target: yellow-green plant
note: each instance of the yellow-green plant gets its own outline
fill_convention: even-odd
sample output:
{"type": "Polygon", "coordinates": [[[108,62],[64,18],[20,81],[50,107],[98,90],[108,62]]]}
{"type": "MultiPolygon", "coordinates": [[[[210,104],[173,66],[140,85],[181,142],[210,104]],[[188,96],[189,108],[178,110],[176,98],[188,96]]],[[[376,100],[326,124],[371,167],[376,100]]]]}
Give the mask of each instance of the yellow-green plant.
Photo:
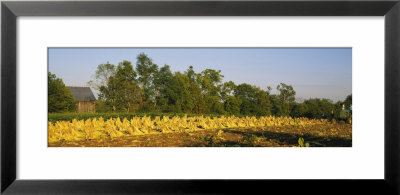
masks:
{"type": "Polygon", "coordinates": [[[300,137],[298,140],[299,147],[309,147],[309,143],[304,143],[304,138],[300,137]]]}
{"type": "MultiPolygon", "coordinates": [[[[223,129],[240,128],[252,128],[256,127],[263,130],[265,127],[282,126],[303,126],[325,124],[329,123],[327,120],[299,118],[264,116],[260,117],[249,116],[240,118],[235,116],[225,117],[215,117],[213,118],[200,116],[192,117],[185,116],[183,117],[175,116],[171,118],[164,116],[163,118],[159,117],[152,119],[146,116],[142,117],[134,117],[129,120],[126,118],[110,118],[106,120],[102,118],[91,118],[84,120],[73,119],[72,122],[66,121],[58,121],[54,123],[48,122],[48,130],[49,142],[55,142],[63,140],[68,141],[89,140],[105,138],[107,137],[112,138],[135,135],[178,132],[178,133],[198,131],[199,130],[219,130],[216,136],[223,139],[223,129]]],[[[304,138],[302,142],[299,138],[299,146],[304,147],[304,138]]],[[[254,139],[253,141],[257,140],[256,136],[254,139]]]]}

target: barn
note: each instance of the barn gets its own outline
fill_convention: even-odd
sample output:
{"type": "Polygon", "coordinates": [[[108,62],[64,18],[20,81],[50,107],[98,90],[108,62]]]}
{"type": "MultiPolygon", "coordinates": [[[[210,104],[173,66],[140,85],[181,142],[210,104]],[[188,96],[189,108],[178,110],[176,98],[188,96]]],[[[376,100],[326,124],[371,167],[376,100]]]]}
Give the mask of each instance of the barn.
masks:
{"type": "Polygon", "coordinates": [[[70,90],[76,101],[76,112],[95,112],[95,101],[96,99],[90,88],[91,87],[77,87],[67,86],[70,90]]]}

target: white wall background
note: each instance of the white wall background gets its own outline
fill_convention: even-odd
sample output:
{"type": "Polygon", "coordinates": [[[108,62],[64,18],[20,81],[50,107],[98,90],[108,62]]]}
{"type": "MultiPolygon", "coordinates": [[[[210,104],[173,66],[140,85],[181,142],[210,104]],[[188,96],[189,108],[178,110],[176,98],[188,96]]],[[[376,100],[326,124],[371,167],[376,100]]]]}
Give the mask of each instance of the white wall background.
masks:
{"type": "Polygon", "coordinates": [[[17,174],[19,179],[152,179],[156,178],[181,179],[232,179],[236,178],[279,179],[383,179],[384,165],[384,17],[378,17],[83,17],[18,17],[18,128],[18,167],[17,174]],[[47,148],[47,47],[198,47],[353,47],[353,147],[349,148],[47,148]]]}

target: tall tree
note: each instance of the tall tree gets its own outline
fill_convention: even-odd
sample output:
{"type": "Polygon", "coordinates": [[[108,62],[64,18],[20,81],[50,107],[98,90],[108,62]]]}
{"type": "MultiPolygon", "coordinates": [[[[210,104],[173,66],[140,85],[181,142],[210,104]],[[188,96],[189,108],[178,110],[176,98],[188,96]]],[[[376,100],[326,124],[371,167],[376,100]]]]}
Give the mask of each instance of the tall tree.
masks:
{"type": "Polygon", "coordinates": [[[271,113],[276,116],[281,116],[285,114],[283,114],[282,105],[280,101],[279,96],[275,94],[271,94],[270,96],[269,94],[269,98],[272,106],[271,107],[271,113]]]}
{"type": "Polygon", "coordinates": [[[279,92],[279,97],[281,104],[282,112],[283,112],[282,114],[286,116],[290,114],[290,103],[292,103],[296,100],[295,99],[296,92],[291,85],[288,85],[284,83],[280,83],[277,87],[277,89],[279,92]]]}
{"type": "Polygon", "coordinates": [[[185,73],[187,76],[189,80],[189,89],[188,89],[190,93],[191,101],[193,103],[193,107],[192,108],[191,113],[204,113],[206,109],[206,104],[202,93],[201,82],[202,76],[194,71],[193,66],[189,66],[188,70],[185,73]]]}
{"type": "Polygon", "coordinates": [[[170,110],[174,112],[181,112],[188,113],[192,110],[194,105],[191,96],[189,89],[190,85],[188,77],[186,75],[179,72],[175,72],[174,75],[173,79],[170,86],[170,93],[169,91],[171,105],[170,110]]]}
{"type": "Polygon", "coordinates": [[[52,72],[48,72],[48,112],[52,113],[57,112],[70,112],[75,111],[76,107],[76,104],[73,96],[70,90],[65,85],[62,80],[62,79],[56,77],[56,75],[51,73],[52,72]]]}
{"type": "Polygon", "coordinates": [[[257,89],[257,93],[256,97],[257,101],[257,106],[255,109],[255,114],[259,116],[264,116],[271,115],[271,105],[270,100],[268,96],[269,93],[265,91],[258,88],[257,89]]]}
{"type": "Polygon", "coordinates": [[[221,70],[207,69],[201,72],[201,86],[205,94],[214,96],[219,94],[220,89],[222,80],[224,76],[222,75],[221,74],[221,70]]]}
{"type": "Polygon", "coordinates": [[[314,99],[309,99],[305,101],[304,100],[304,104],[307,108],[307,111],[303,115],[309,118],[323,118],[321,117],[325,115],[327,116],[332,112],[330,111],[334,110],[334,105],[332,101],[327,99],[312,98],[314,99]]]}
{"type": "Polygon", "coordinates": [[[115,112],[122,109],[121,105],[118,104],[119,101],[118,100],[120,95],[118,92],[118,83],[115,78],[116,77],[112,76],[108,78],[106,85],[100,87],[99,93],[98,95],[100,100],[104,101],[106,105],[112,108],[112,112],[115,112]]]}
{"type": "Polygon", "coordinates": [[[116,95],[114,92],[114,88],[116,87],[112,86],[115,83],[111,81],[110,82],[110,78],[115,75],[116,70],[116,66],[107,62],[108,63],[98,65],[94,75],[92,75],[93,80],[90,80],[87,84],[94,89],[98,91],[99,91],[98,98],[96,102],[96,111],[116,111],[116,104],[115,106],[116,99],[116,95]]]}
{"type": "Polygon", "coordinates": [[[224,113],[223,106],[223,104],[220,98],[221,84],[222,80],[224,76],[222,75],[221,74],[221,70],[220,70],[207,69],[201,72],[201,77],[199,77],[200,81],[205,104],[206,104],[206,108],[205,112],[208,113],[224,113]]]}
{"type": "Polygon", "coordinates": [[[173,75],[170,69],[170,65],[164,65],[156,74],[155,79],[154,77],[155,95],[155,99],[154,106],[156,110],[164,111],[168,111],[169,96],[170,88],[171,82],[172,84],[173,75]]]}
{"type": "Polygon", "coordinates": [[[90,80],[87,84],[96,90],[101,90],[99,89],[103,86],[106,86],[109,78],[114,75],[116,70],[116,66],[107,62],[106,64],[102,64],[98,65],[95,74],[91,77],[93,77],[93,80],[90,80]]]}
{"type": "Polygon", "coordinates": [[[138,85],[136,78],[137,74],[132,65],[130,61],[125,60],[118,65],[116,73],[114,77],[115,77],[117,84],[120,104],[124,105],[123,109],[128,112],[132,111],[132,109],[137,109],[137,107],[141,102],[141,92],[138,85]]]}
{"type": "Polygon", "coordinates": [[[293,106],[293,107],[291,111],[291,116],[294,117],[302,117],[306,116],[306,115],[308,111],[308,109],[307,104],[303,103],[295,103],[293,106]]]}
{"type": "Polygon", "coordinates": [[[348,95],[344,101],[345,106],[348,110],[352,104],[352,94],[348,95]]]}
{"type": "Polygon", "coordinates": [[[250,115],[255,113],[255,111],[257,104],[257,89],[249,84],[244,83],[239,85],[235,88],[234,95],[237,97],[241,99],[240,112],[241,114],[246,115],[250,115]]]}
{"type": "Polygon", "coordinates": [[[120,111],[124,111],[129,112],[133,110],[137,109],[138,105],[141,101],[141,92],[137,83],[136,78],[137,74],[132,65],[130,61],[124,61],[119,63],[112,75],[108,77],[106,84],[101,86],[100,89],[99,98],[112,108],[112,112],[120,111]]]}
{"type": "Polygon", "coordinates": [[[241,110],[242,99],[238,97],[234,96],[228,96],[224,102],[224,108],[225,110],[228,114],[239,115],[241,110]]]}
{"type": "Polygon", "coordinates": [[[152,59],[148,57],[145,53],[141,53],[137,56],[136,69],[139,77],[138,79],[140,87],[143,91],[144,98],[142,99],[148,103],[154,100],[156,95],[155,94],[154,78],[157,75],[158,67],[157,65],[153,63],[152,59]]]}
{"type": "Polygon", "coordinates": [[[232,81],[228,81],[228,82],[223,83],[221,89],[220,95],[221,99],[225,102],[230,96],[233,96],[233,92],[234,92],[236,88],[236,84],[232,81]]]}

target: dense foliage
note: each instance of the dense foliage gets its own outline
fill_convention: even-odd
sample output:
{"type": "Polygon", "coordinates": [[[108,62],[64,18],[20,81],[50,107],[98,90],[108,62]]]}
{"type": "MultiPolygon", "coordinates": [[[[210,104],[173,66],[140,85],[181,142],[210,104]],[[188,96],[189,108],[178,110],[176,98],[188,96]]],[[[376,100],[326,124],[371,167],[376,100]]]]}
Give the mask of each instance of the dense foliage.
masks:
{"type": "Polygon", "coordinates": [[[74,98],[70,90],[66,87],[65,86],[62,80],[62,79],[56,77],[56,75],[49,72],[48,73],[48,112],[52,113],[63,112],[71,112],[75,110],[76,106],[74,98]]]}
{"type": "Polygon", "coordinates": [[[96,103],[96,111],[104,113],[106,112],[119,113],[142,113],[146,112],[159,113],[215,114],[223,115],[280,116],[305,117],[312,118],[325,118],[337,116],[341,109],[342,104],[346,105],[347,110],[351,104],[351,95],[348,96],[344,102],[333,103],[330,99],[310,99],[300,103],[295,101],[296,92],[292,86],[281,82],[276,88],[279,94],[271,94],[272,87],[268,86],[266,91],[260,88],[246,83],[236,84],[232,81],[223,82],[224,77],[220,70],[206,69],[199,73],[195,72],[192,66],[189,66],[187,70],[183,72],[171,72],[169,64],[159,67],[146,54],[142,53],[137,56],[136,66],[134,67],[131,62],[125,60],[116,65],[108,63],[99,65],[95,73],[94,79],[88,83],[99,91],[99,99],[96,103]]]}

